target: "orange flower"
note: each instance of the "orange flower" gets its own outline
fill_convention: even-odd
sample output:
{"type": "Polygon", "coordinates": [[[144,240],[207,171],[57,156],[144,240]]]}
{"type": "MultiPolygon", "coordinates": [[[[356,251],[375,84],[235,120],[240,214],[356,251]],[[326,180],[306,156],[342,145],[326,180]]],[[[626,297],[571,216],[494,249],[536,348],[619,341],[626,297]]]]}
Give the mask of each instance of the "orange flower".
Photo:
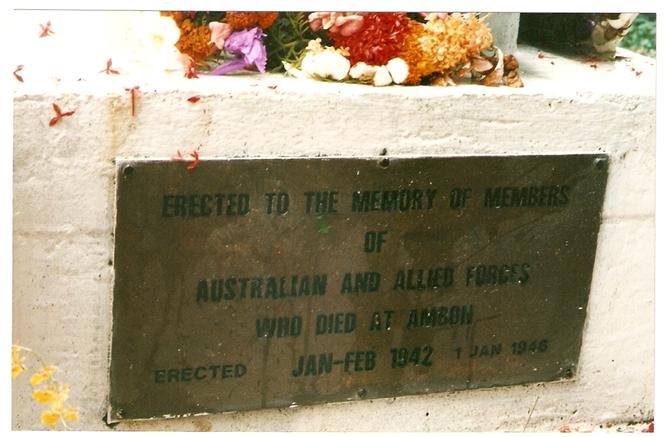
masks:
{"type": "Polygon", "coordinates": [[[420,44],[420,40],[426,33],[423,23],[415,23],[410,29],[409,33],[406,36],[400,49],[400,53],[399,57],[403,59],[408,65],[408,74],[407,78],[403,84],[419,84],[423,77],[430,75],[436,71],[436,67],[427,54],[423,52],[420,44]]]}
{"type": "Polygon", "coordinates": [[[419,83],[423,77],[436,73],[448,75],[454,72],[457,67],[465,64],[482,51],[491,47],[493,43],[490,29],[473,15],[451,14],[442,19],[435,14],[430,14],[427,23],[412,26],[409,33],[404,40],[399,56],[406,61],[409,66],[409,75],[405,83],[414,84],[419,83]]]}
{"type": "Polygon", "coordinates": [[[181,35],[175,47],[181,52],[191,57],[195,62],[199,62],[210,54],[211,48],[209,44],[211,37],[211,32],[208,26],[197,26],[189,19],[185,19],[179,25],[181,35]]]}
{"type": "Polygon", "coordinates": [[[252,28],[258,26],[264,29],[269,28],[278,17],[278,12],[226,12],[225,17],[225,21],[235,30],[239,30],[252,28]]]}

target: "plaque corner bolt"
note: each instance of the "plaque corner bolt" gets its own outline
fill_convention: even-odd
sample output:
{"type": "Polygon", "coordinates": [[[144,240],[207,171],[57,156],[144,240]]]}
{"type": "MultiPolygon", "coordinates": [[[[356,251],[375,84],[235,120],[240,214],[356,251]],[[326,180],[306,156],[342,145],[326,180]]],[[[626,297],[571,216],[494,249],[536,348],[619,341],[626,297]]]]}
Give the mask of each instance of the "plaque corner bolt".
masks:
{"type": "Polygon", "coordinates": [[[606,166],[608,161],[606,157],[599,157],[594,159],[594,167],[598,170],[603,170],[606,166]]]}
{"type": "Polygon", "coordinates": [[[122,420],[126,412],[123,409],[115,410],[109,407],[105,415],[103,415],[102,420],[108,428],[113,428],[119,424],[120,420],[122,420]]]}

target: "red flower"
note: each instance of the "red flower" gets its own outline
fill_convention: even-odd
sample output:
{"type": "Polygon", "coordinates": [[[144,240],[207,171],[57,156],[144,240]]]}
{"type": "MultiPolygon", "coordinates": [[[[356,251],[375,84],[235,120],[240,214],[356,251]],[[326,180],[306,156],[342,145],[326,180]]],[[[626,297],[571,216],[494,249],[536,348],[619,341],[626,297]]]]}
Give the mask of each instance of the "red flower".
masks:
{"type": "Polygon", "coordinates": [[[411,25],[412,21],[405,13],[362,13],[363,19],[363,24],[360,30],[347,37],[337,33],[328,33],[329,37],[333,40],[335,47],[346,47],[350,53],[349,57],[352,65],[358,62],[364,62],[370,65],[384,65],[391,59],[397,56],[403,40],[411,25]]]}

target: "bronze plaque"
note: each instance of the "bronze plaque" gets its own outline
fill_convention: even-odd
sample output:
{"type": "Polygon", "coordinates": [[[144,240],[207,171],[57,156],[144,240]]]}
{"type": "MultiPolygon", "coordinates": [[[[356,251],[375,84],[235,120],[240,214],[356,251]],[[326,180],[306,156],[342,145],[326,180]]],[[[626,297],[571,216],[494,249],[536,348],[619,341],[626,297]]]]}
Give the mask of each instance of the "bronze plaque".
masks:
{"type": "Polygon", "coordinates": [[[553,155],[354,159],[243,159],[203,161],[191,172],[180,162],[130,161],[118,163],[110,421],[280,407],[557,380],[574,377],[580,349],[608,168],[607,155],[553,155]]]}

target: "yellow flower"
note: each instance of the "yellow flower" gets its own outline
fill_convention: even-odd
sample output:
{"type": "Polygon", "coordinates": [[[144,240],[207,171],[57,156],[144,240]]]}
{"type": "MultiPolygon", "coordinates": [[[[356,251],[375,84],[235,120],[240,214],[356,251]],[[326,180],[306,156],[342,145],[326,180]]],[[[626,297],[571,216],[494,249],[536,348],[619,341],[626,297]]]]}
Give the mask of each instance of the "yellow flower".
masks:
{"type": "Polygon", "coordinates": [[[25,370],[24,362],[26,358],[20,355],[20,347],[13,344],[12,349],[12,378],[15,379],[19,374],[25,370]]]}
{"type": "Polygon", "coordinates": [[[37,390],[32,393],[32,398],[36,401],[41,404],[47,404],[53,402],[56,398],[56,393],[52,390],[37,390]]]}
{"type": "Polygon", "coordinates": [[[39,371],[33,374],[30,379],[30,384],[34,387],[39,384],[43,381],[49,379],[55,371],[57,369],[53,366],[48,366],[50,367],[43,368],[39,371]]]}
{"type": "Polygon", "coordinates": [[[69,386],[66,384],[60,384],[58,388],[58,402],[63,403],[68,399],[69,395],[69,386]]]}
{"type": "Polygon", "coordinates": [[[58,422],[60,418],[60,414],[56,412],[48,410],[42,412],[40,418],[42,423],[47,426],[50,427],[54,427],[58,422]]]}
{"type": "MultiPolygon", "coordinates": [[[[69,386],[66,384],[60,384],[52,377],[57,369],[55,366],[46,366],[42,364],[40,368],[32,374],[29,380],[33,389],[31,398],[41,405],[47,405],[47,410],[41,412],[40,419],[42,424],[50,428],[56,427],[58,422],[62,423],[65,429],[69,429],[67,425],[66,421],[74,421],[78,420],[79,414],[78,408],[74,408],[65,403],[69,397],[69,386]]],[[[16,345],[12,345],[12,378],[17,378],[15,377],[26,369],[24,363],[26,358],[20,355],[22,351],[34,354],[38,362],[43,363],[43,359],[29,349],[16,345]]]]}
{"type": "Polygon", "coordinates": [[[50,404],[54,408],[61,408],[64,402],[68,399],[69,393],[69,386],[65,384],[56,385],[52,384],[48,389],[33,391],[32,398],[39,403],[44,404],[50,404]]]}
{"type": "Polygon", "coordinates": [[[486,25],[474,16],[453,14],[443,19],[433,17],[425,25],[426,33],[420,40],[420,44],[424,52],[428,54],[439,72],[451,71],[457,66],[468,61],[474,56],[478,56],[480,52],[491,47],[493,42],[491,31],[486,25]]]}
{"type": "Polygon", "coordinates": [[[405,39],[399,56],[406,61],[409,67],[409,75],[404,83],[411,84],[419,84],[422,78],[437,73],[447,75],[452,74],[458,66],[463,65],[480,54],[480,52],[491,47],[493,43],[490,28],[473,15],[451,14],[441,19],[437,14],[429,14],[426,24],[418,24],[411,27],[405,39]]]}
{"type": "Polygon", "coordinates": [[[78,420],[78,409],[72,408],[68,408],[64,410],[63,414],[63,418],[68,421],[74,421],[78,420]]]}

